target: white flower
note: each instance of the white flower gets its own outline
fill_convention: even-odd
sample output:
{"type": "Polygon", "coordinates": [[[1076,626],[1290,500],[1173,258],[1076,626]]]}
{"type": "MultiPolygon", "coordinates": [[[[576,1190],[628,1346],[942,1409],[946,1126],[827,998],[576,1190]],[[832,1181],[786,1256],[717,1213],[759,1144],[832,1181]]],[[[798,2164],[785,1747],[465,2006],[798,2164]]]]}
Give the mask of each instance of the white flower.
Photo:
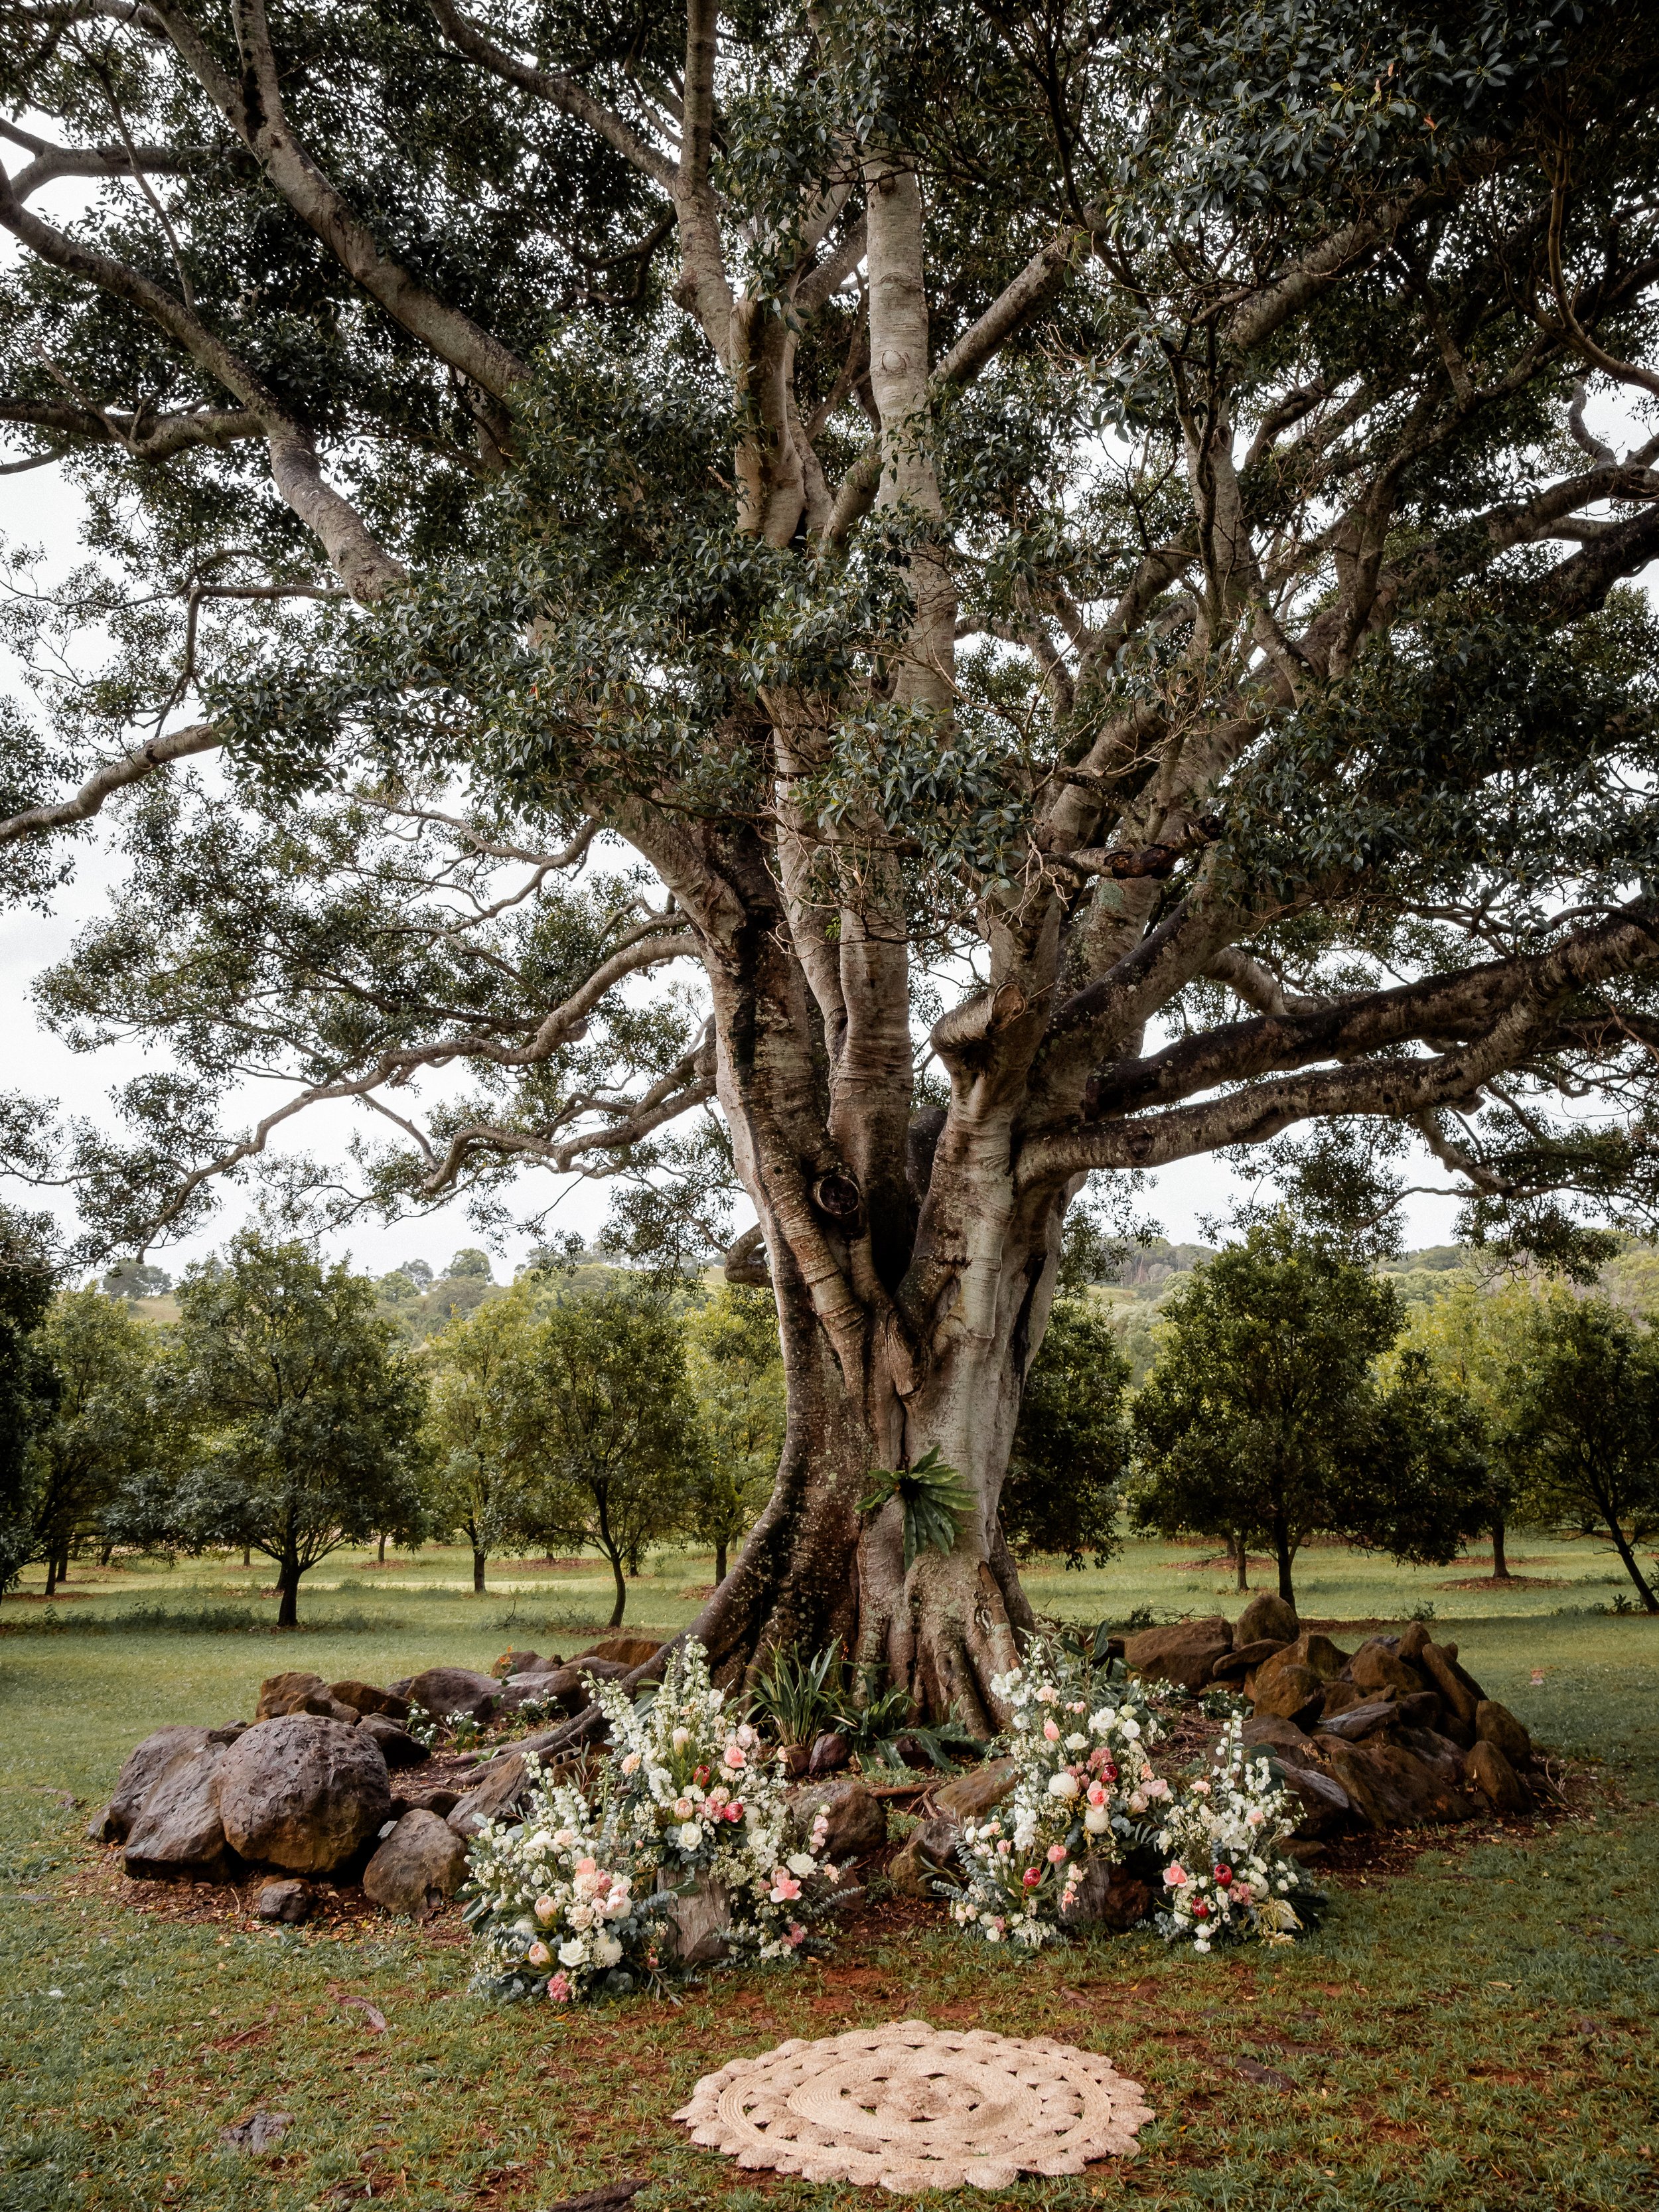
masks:
{"type": "Polygon", "coordinates": [[[1088,1748],[1088,1737],[1080,1732],[1074,1732],[1065,1738],[1065,1748],[1074,1753],[1088,1748]]]}
{"type": "Polygon", "coordinates": [[[603,1936],[597,1940],[594,1947],[599,1962],[607,1968],[615,1966],[623,1957],[623,1944],[612,1936],[603,1936]]]}
{"type": "Polygon", "coordinates": [[[592,1925],[594,1918],[594,1907],[586,1904],[579,1904],[571,1907],[567,1917],[572,1928],[585,1930],[592,1925]]]}
{"type": "Polygon", "coordinates": [[[1110,1823],[1109,1812],[1105,1806],[1090,1806],[1084,1814],[1084,1826],[1090,1833],[1098,1835],[1108,1832],[1110,1823]]]}
{"type": "Polygon", "coordinates": [[[1120,1732],[1128,1740],[1133,1741],[1138,1739],[1141,1734],[1140,1724],[1132,1717],[1122,1717],[1120,1721],[1120,1732]]]}
{"type": "Polygon", "coordinates": [[[1080,1786],[1077,1778],[1068,1771],[1061,1771],[1050,1777],[1048,1785],[1048,1794],[1056,1799],[1071,1800],[1079,1796],[1080,1786]]]}
{"type": "Polygon", "coordinates": [[[677,1831],[678,1840],[681,1848],[688,1851],[696,1850],[703,1840],[703,1830],[701,1824],[694,1819],[683,1823],[677,1831]]]}
{"type": "Polygon", "coordinates": [[[798,1852],[790,1856],[785,1863],[789,1871],[798,1877],[805,1878],[817,1873],[817,1862],[810,1853],[798,1852]]]}
{"type": "Polygon", "coordinates": [[[586,1955],[585,1944],[579,1939],[571,1939],[560,1947],[557,1956],[562,1966],[573,1968],[583,1963],[586,1955]]]}
{"type": "Polygon", "coordinates": [[[672,1746],[675,1750],[682,1750],[690,1740],[690,1730],[684,1726],[678,1726],[672,1730],[672,1746]]]}

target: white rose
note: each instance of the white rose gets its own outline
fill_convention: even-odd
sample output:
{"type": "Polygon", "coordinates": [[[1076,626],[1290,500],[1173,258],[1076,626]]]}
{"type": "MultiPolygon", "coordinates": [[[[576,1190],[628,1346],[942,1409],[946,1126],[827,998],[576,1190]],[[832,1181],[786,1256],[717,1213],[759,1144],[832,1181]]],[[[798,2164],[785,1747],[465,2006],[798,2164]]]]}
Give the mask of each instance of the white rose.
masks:
{"type": "Polygon", "coordinates": [[[817,1873],[817,1862],[810,1853],[799,1852],[790,1856],[786,1862],[788,1872],[803,1879],[817,1873]]]}
{"type": "Polygon", "coordinates": [[[1070,1752],[1078,1752],[1087,1748],[1088,1737],[1080,1732],[1074,1732],[1065,1738],[1065,1747],[1070,1752]]]}
{"type": "Polygon", "coordinates": [[[593,1908],[586,1904],[579,1904],[570,1908],[568,1916],[570,1924],[579,1929],[585,1929],[592,1925],[594,1916],[593,1908]]]}
{"type": "Polygon", "coordinates": [[[677,1831],[678,1843],[683,1849],[689,1851],[696,1849],[702,1840],[703,1835],[702,1826],[697,1821],[694,1820],[684,1822],[677,1831]]]}
{"type": "Polygon", "coordinates": [[[1048,1795],[1058,1799],[1069,1800],[1076,1798],[1079,1793],[1079,1784],[1077,1778],[1069,1772],[1062,1771],[1051,1776],[1048,1786],[1048,1795]]]}
{"type": "Polygon", "coordinates": [[[1110,1817],[1106,1806],[1091,1806],[1085,1811],[1083,1823],[1089,1833],[1098,1835],[1106,1832],[1109,1827],[1110,1817]]]}
{"type": "Polygon", "coordinates": [[[599,1939],[595,1945],[599,1963],[608,1968],[617,1965],[623,1955],[623,1944],[614,1937],[605,1936],[599,1939]]]}
{"type": "Polygon", "coordinates": [[[1141,1732],[1139,1723],[1132,1718],[1123,1718],[1120,1723],[1121,1732],[1127,1740],[1133,1741],[1139,1738],[1141,1732]]]}
{"type": "Polygon", "coordinates": [[[557,1952],[561,1966],[572,1968],[578,1966],[584,1962],[586,1956],[585,1946],[580,1939],[573,1939],[562,1945],[557,1952]]]}

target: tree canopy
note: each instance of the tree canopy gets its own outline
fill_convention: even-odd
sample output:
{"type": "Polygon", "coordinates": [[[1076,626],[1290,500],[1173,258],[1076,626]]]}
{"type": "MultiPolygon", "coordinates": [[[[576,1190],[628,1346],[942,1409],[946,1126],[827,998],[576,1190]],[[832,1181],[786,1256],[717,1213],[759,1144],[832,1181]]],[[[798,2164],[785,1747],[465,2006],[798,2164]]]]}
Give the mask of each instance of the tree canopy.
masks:
{"type": "Polygon", "coordinates": [[[137,1037],[153,1053],[121,1142],[18,1106],[3,1117],[15,1171],[75,1181],[93,1244],[127,1254],[200,1222],[214,1188],[313,1104],[356,1100],[374,1116],[353,1183],[285,1152],[280,1174],[325,1211],[420,1209],[465,1192],[485,1231],[516,1212],[527,1166],[614,1177],[623,1228],[714,1249],[778,1297],[791,1412],[776,1492],[700,1631],[721,1670],[800,1638],[882,1655],[925,1704],[985,1720],[1028,1609],[994,1535],[1005,1459],[1079,1186],[1334,1120],[1420,1136],[1466,1200],[1468,1233],[1571,1257],[1595,1217],[1653,1218],[1656,636],[1633,580],[1659,550],[1659,440],[1647,432],[1659,268],[1654,14],[1607,0],[1057,3],[1032,18],[969,4],[741,8],[648,0],[623,18],[529,0],[15,0],[5,17],[0,409],[17,466],[56,462],[87,499],[87,561],[55,592],[14,591],[8,635],[38,676],[39,708],[0,726],[0,847],[18,896],[48,902],[93,817],[112,806],[123,884],[40,994],[73,1042],[137,1037]],[[954,1556],[903,1562],[897,1519],[857,1515],[864,1474],[939,1451],[977,1498],[954,1556]],[[252,1077],[285,1086],[252,1126],[236,1097],[252,1077]]]}

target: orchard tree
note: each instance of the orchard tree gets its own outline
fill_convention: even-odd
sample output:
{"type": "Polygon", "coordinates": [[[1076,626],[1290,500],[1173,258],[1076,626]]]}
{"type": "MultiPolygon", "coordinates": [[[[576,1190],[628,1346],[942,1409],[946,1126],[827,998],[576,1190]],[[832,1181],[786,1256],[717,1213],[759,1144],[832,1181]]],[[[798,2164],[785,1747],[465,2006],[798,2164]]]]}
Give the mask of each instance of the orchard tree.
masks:
{"type": "Polygon", "coordinates": [[[1056,1299],[1041,1348],[1027,1377],[1000,1509],[1002,1538],[1018,1553],[1060,1554],[1068,1567],[1081,1567],[1087,1553],[1099,1567],[1117,1550],[1120,1490],[1127,1466],[1127,1437],[1123,1413],[1131,1368],[1104,1312],[1083,1296],[1056,1299]]]}
{"type": "Polygon", "coordinates": [[[168,1346],[166,1405],[191,1439],[186,1467],[165,1512],[173,1541],[198,1548],[221,1541],[252,1548],[276,1564],[279,1627],[295,1627],[300,1579],[341,1544],[388,1528],[402,1539],[418,1540],[422,1519],[418,1480],[423,1392],[413,1355],[400,1346],[393,1325],[377,1312],[373,1285],[341,1262],[325,1267],[306,1243],[246,1230],[231,1239],[225,1255],[188,1267],[177,1292],[181,1315],[168,1346]]]}
{"type": "Polygon", "coordinates": [[[1510,1379],[1515,1447],[1531,1479],[1534,1504],[1541,1514],[1579,1530],[1608,1536],[1647,1613],[1659,1615],[1659,1596],[1637,1554],[1659,1534],[1659,1339],[1604,1297],[1561,1298],[1539,1306],[1523,1338],[1510,1379]]]}
{"type": "Polygon", "coordinates": [[[1492,1285],[1463,1280],[1430,1304],[1412,1308],[1404,1341],[1425,1352],[1438,1376],[1465,1402],[1470,1418],[1469,1441],[1482,1452],[1486,1469],[1487,1525],[1493,1549],[1492,1581],[1510,1580],[1505,1546],[1508,1526],[1524,1500],[1526,1476],[1516,1423],[1525,1384],[1527,1348],[1540,1301],[1533,1289],[1524,1282],[1492,1285]]]}
{"type": "Polygon", "coordinates": [[[106,1539],[110,1516],[125,1492],[166,1476],[171,1440],[167,1423],[158,1420],[151,1388],[159,1346],[156,1330],[134,1316],[125,1297],[89,1287],[58,1293],[40,1330],[37,1343],[55,1378],[55,1405],[38,1437],[32,1510],[32,1556],[46,1561],[48,1596],[66,1573],[72,1548],[88,1539],[106,1539]]]}
{"type": "Polygon", "coordinates": [[[1167,1325],[1153,1368],[1134,1401],[1131,1422],[1139,1474],[1131,1506],[1133,1523],[1145,1533],[1228,1532],[1240,1549],[1264,1543],[1277,1560],[1279,1595],[1294,1604],[1293,1558],[1310,1535],[1327,1532],[1412,1561],[1445,1561],[1479,1521],[1482,1462],[1454,1399],[1436,1380],[1422,1352],[1405,1356],[1391,1388],[1380,1388],[1372,1370],[1400,1334],[1404,1319],[1394,1288],[1323,1238],[1300,1236],[1285,1215],[1261,1223],[1179,1285],[1164,1309],[1167,1325]]]}
{"type": "Polygon", "coordinates": [[[0,1595],[12,1585],[21,1567],[35,1556],[35,1509],[40,1469],[37,1443],[58,1396],[57,1377],[38,1338],[53,1295],[56,1271],[46,1220],[0,1206],[0,1595]]]}
{"type": "Polygon", "coordinates": [[[524,1527],[551,1553],[556,1541],[594,1547],[611,1565],[616,1590],[611,1627],[622,1625],[627,1601],[626,1570],[684,1522],[700,1452],[696,1406],[688,1376],[683,1320],[659,1287],[646,1280],[623,1281],[592,1293],[558,1297],[539,1320],[532,1354],[519,1371],[518,1433],[527,1474],[524,1527]]]}
{"type": "Polygon", "coordinates": [[[20,1119],[19,1168],[76,1178],[93,1237],[126,1254],[199,1222],[212,1186],[312,1104],[359,1101],[385,1135],[337,1205],[421,1209],[465,1194],[483,1234],[511,1217],[525,1168],[616,1176],[775,1296],[790,1405],[774,1494],[696,1629],[728,1680],[781,1645],[843,1646],[983,1728],[1031,1613],[995,1530],[1024,1381],[1046,1328],[1066,1213],[1083,1187],[1338,1116],[1409,1128],[1468,1196],[1472,1235],[1570,1243],[1592,1206],[1644,1220],[1653,1193],[1655,630],[1632,580],[1659,550],[1659,441],[1616,427],[1654,390],[1659,21],[1616,2],[1128,0],[1018,16],[965,3],[758,7],[647,0],[622,19],[556,0],[12,0],[0,25],[9,101],[0,396],[16,469],[58,465],[87,499],[89,563],[13,603],[13,641],[40,672],[42,726],[0,729],[4,847],[20,896],[49,900],[83,823],[113,800],[126,878],[40,1000],[71,1040],[137,1039],[154,1069],[128,1086],[131,1143],[20,1119]],[[868,1475],[938,1454],[972,1494],[953,1553],[904,1559],[900,1507],[860,1515],[868,1475]],[[228,1102],[249,1075],[289,1085],[257,1126],[235,1127],[228,1102]]]}
{"type": "Polygon", "coordinates": [[[428,1377],[428,1428],[432,1471],[425,1492],[429,1516],[435,1528],[464,1534],[471,1549],[474,1593],[484,1595],[488,1553],[522,1525],[526,1456],[520,1413],[537,1345],[533,1283],[527,1279],[466,1316],[457,1317],[428,1342],[426,1356],[428,1377]]]}
{"type": "Polygon", "coordinates": [[[786,1393],[775,1305],[764,1290],[728,1285],[686,1316],[685,1333],[690,1382],[696,1397],[702,1440],[699,1464],[690,1491],[686,1527],[692,1538],[714,1547],[717,1583],[726,1579],[729,1549],[756,1519],[770,1490],[785,1437],[786,1393]]]}

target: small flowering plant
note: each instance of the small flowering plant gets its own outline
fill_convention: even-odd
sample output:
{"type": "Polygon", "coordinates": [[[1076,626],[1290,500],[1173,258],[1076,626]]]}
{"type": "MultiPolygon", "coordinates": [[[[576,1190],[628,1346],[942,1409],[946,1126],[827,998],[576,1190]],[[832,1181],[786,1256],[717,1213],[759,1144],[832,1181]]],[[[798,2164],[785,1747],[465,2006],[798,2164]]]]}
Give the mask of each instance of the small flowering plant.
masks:
{"type": "Polygon", "coordinates": [[[732,1918],[726,1940],[732,1951],[764,1960],[786,1958],[801,1948],[814,1922],[833,1904],[836,1872],[825,1857],[826,1825],[820,1814],[804,1844],[793,1844],[782,1755],[727,1706],[724,1692],[711,1684],[703,1647],[690,1642],[672,1656],[655,1697],[642,1709],[613,1682],[595,1685],[595,1696],[611,1725],[609,1764],[617,1796],[619,1828],[641,1861],[650,1861],[669,1888],[684,1889],[704,1879],[721,1886],[730,1900],[732,1918]]]}
{"type": "Polygon", "coordinates": [[[637,1853],[612,1804],[594,1811],[577,1791],[544,1782],[531,1761],[532,1775],[522,1825],[485,1824],[473,1841],[465,1919],[486,1954],[474,1984],[503,1999],[542,1998],[560,2004],[603,1991],[619,1996],[661,1977],[662,1922],[672,1899],[653,1894],[655,1865],[637,1853]]]}
{"type": "Polygon", "coordinates": [[[1110,1684],[1051,1646],[1033,1644],[1023,1667],[994,1680],[992,1690],[1011,1710],[1010,1727],[999,1747],[1016,1761],[1014,1788],[985,1821],[963,1828],[961,1847],[966,1876],[950,1893],[952,1917],[965,1929],[992,1943],[1007,1941],[1034,1948],[1061,1933],[1060,1915],[1074,1899],[1091,1859],[1117,1863],[1134,1845],[1151,1843],[1171,1792],[1147,1755],[1160,1730],[1155,1715],[1133,1684],[1110,1684]]]}
{"type": "Polygon", "coordinates": [[[1267,1756],[1250,1757],[1242,1741],[1242,1722],[1233,1718],[1214,1747],[1209,1771],[1187,1785],[1157,1842],[1169,1858],[1163,1875],[1166,1901],[1157,1923],[1168,1942],[1190,1942],[1195,1952],[1206,1954],[1215,1943],[1257,1938],[1274,1946],[1291,1942],[1321,1901],[1301,1869],[1284,1849],[1300,1816],[1293,1799],[1273,1782],[1267,1756]]]}

